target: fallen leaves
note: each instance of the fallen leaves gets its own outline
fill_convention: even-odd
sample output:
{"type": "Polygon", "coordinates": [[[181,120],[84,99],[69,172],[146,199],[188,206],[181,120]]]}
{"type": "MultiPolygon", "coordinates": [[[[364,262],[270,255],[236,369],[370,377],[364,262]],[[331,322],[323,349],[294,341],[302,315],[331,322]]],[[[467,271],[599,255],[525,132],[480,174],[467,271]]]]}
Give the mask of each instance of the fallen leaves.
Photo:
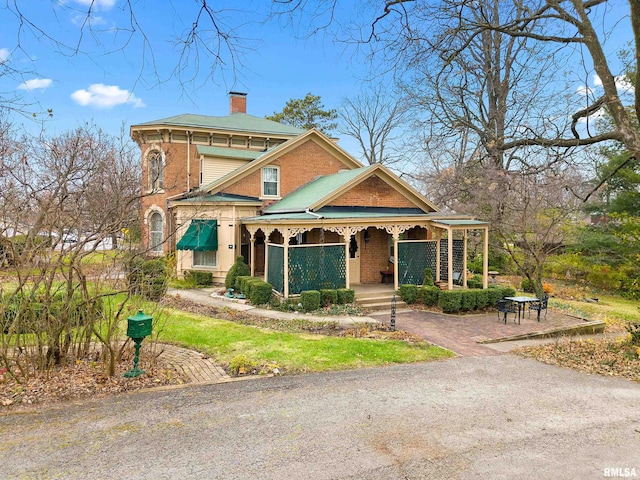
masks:
{"type": "Polygon", "coordinates": [[[536,359],[545,363],[567,367],[594,374],[621,377],[640,382],[640,349],[625,339],[611,340],[582,340],[574,341],[566,339],[561,339],[554,343],[517,349],[515,353],[527,357],[536,359]]]}

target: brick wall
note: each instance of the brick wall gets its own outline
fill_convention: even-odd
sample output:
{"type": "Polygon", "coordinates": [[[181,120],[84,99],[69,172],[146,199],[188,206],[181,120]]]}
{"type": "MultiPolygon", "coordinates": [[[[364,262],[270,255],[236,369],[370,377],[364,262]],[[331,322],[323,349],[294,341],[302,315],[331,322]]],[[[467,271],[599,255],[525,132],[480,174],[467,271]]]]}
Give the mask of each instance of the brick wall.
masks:
{"type": "MultiPolygon", "coordinates": [[[[269,165],[280,167],[280,196],[283,197],[319,176],[337,173],[341,169],[346,168],[344,164],[311,139],[291,151],[272,161],[269,165]]],[[[260,197],[262,192],[261,170],[257,170],[224,190],[225,193],[260,197]]],[[[274,201],[266,200],[264,206],[274,201]]]]}
{"type": "Polygon", "coordinates": [[[417,207],[399,192],[378,177],[374,176],[365,180],[344,194],[332,201],[329,205],[336,206],[360,206],[406,208],[417,207]]]}
{"type": "Polygon", "coordinates": [[[381,283],[380,271],[389,269],[389,265],[388,261],[389,253],[388,240],[389,236],[386,231],[370,227],[368,230],[369,236],[369,241],[362,241],[360,256],[361,271],[360,272],[360,279],[362,284],[381,283]]]}

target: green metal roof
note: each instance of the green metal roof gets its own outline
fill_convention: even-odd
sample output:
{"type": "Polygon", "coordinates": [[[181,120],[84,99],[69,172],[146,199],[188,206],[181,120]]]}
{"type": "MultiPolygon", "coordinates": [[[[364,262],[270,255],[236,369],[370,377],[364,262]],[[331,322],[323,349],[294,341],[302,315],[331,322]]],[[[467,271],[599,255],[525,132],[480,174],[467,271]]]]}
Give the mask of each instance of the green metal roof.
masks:
{"type": "Polygon", "coordinates": [[[373,167],[369,166],[337,173],[332,175],[322,176],[292,192],[281,200],[271,205],[265,209],[265,214],[286,213],[303,212],[309,208],[313,204],[326,197],[346,184],[361,175],[368,169],[373,167]]]}
{"type": "Polygon", "coordinates": [[[198,145],[197,150],[198,154],[226,158],[249,160],[254,160],[266,152],[263,151],[258,151],[246,149],[238,149],[226,147],[206,146],[198,145]]]}
{"type": "Polygon", "coordinates": [[[218,249],[217,220],[193,219],[186,232],[177,243],[176,248],[178,250],[209,251],[214,251],[218,249]]]}
{"type": "Polygon", "coordinates": [[[310,220],[329,219],[343,219],[350,218],[354,219],[406,217],[421,217],[428,220],[429,215],[424,213],[420,208],[397,208],[375,207],[324,207],[313,213],[298,212],[270,214],[242,219],[242,221],[270,221],[293,220],[310,220]]]}
{"type": "Polygon", "coordinates": [[[214,202],[229,202],[252,203],[262,203],[260,199],[253,197],[239,195],[219,193],[211,195],[205,194],[176,200],[172,203],[191,203],[214,202]]]}
{"type": "Polygon", "coordinates": [[[488,225],[488,222],[470,219],[434,219],[433,221],[440,224],[453,227],[458,226],[481,226],[488,225]]]}
{"type": "Polygon", "coordinates": [[[227,116],[210,116],[190,114],[183,114],[179,115],[133,125],[131,128],[149,126],[180,126],[196,128],[226,130],[230,131],[269,134],[275,135],[296,136],[305,132],[304,130],[277,122],[254,116],[243,113],[234,113],[227,116]]]}

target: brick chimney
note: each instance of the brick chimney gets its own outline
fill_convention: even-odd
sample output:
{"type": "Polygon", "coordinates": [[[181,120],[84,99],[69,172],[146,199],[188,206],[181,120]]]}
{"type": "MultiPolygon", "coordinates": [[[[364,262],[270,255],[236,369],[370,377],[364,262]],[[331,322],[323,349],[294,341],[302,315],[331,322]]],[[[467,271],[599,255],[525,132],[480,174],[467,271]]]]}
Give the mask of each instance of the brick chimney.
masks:
{"type": "Polygon", "coordinates": [[[230,98],[230,114],[239,113],[246,113],[246,101],[247,93],[231,91],[229,92],[230,98]]]}

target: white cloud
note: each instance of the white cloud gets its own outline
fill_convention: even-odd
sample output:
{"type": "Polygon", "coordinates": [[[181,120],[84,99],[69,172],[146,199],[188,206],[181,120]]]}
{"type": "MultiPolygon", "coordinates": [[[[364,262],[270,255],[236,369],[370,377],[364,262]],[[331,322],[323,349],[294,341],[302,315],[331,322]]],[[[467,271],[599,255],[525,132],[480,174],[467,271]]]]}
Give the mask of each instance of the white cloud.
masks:
{"type": "Polygon", "coordinates": [[[10,53],[8,49],[4,48],[0,48],[0,63],[4,63],[5,62],[9,59],[10,55],[10,53]]]}
{"type": "Polygon", "coordinates": [[[85,106],[94,106],[102,108],[110,108],[117,105],[126,104],[131,104],[135,107],[145,107],[143,101],[127,90],[120,89],[117,85],[91,84],[87,89],[78,90],[72,93],[71,98],[80,105],[85,106]]]}
{"type": "Polygon", "coordinates": [[[75,3],[84,6],[88,7],[93,5],[93,7],[97,7],[105,9],[109,9],[113,7],[116,1],[117,0],[71,0],[75,3]]]}
{"type": "Polygon", "coordinates": [[[45,89],[52,84],[52,79],[42,79],[38,78],[34,79],[28,80],[20,84],[17,88],[19,89],[28,90],[45,89]]]}
{"type": "MultiPolygon", "coordinates": [[[[627,93],[633,90],[633,86],[627,80],[624,76],[618,76],[614,78],[618,93],[627,93]]],[[[602,87],[602,81],[596,73],[593,78],[593,82],[596,87],[602,87]]]]}

